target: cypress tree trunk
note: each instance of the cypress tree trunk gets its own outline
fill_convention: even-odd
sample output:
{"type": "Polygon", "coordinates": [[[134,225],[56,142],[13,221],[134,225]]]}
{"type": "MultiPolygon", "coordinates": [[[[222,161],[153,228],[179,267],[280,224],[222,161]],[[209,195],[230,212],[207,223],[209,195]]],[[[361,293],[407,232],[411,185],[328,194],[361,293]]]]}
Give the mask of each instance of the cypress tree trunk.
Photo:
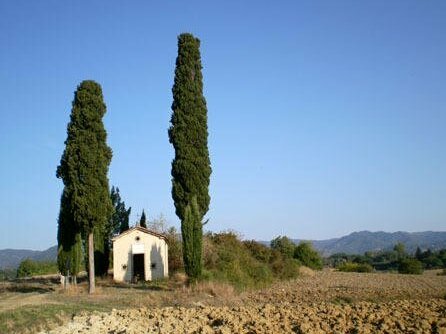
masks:
{"type": "Polygon", "coordinates": [[[88,249],[89,269],[89,294],[91,294],[95,292],[95,280],[94,259],[94,236],[92,230],[88,235],[88,249]]]}
{"type": "Polygon", "coordinates": [[[208,190],[210,181],[211,169],[208,147],[207,112],[206,102],[203,93],[201,56],[199,51],[200,41],[191,34],[181,34],[178,38],[178,56],[176,62],[174,85],[172,90],[173,94],[171,125],[169,129],[169,139],[175,150],[175,157],[172,163],[172,193],[177,215],[181,219],[184,250],[183,256],[186,273],[192,278],[198,278],[201,274],[202,232],[202,219],[208,210],[210,201],[208,190]],[[194,200],[197,205],[192,205],[194,200]]]}

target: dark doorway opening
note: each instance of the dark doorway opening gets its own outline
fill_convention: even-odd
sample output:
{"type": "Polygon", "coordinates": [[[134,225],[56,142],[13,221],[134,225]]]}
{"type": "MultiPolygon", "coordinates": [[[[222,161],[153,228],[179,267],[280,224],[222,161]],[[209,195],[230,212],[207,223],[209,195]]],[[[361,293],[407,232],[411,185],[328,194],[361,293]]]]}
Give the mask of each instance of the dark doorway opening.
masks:
{"type": "Polygon", "coordinates": [[[134,254],[133,257],[133,280],[136,282],[145,280],[145,276],[144,259],[144,254],[134,254]]]}

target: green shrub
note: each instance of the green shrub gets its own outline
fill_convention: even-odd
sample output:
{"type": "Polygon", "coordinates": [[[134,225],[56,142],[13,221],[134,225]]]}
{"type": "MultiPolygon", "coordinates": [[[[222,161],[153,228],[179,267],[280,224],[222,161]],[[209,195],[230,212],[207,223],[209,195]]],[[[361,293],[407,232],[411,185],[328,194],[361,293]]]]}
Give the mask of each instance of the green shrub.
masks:
{"type": "Polygon", "coordinates": [[[171,227],[164,233],[167,239],[168,247],[168,261],[169,275],[171,276],[180,271],[184,269],[183,260],[182,246],[181,235],[174,227],[171,227]]]}
{"type": "Polygon", "coordinates": [[[228,282],[240,289],[265,285],[272,281],[272,274],[267,264],[261,262],[251,255],[250,250],[240,241],[238,236],[233,232],[227,232],[213,234],[209,233],[204,236],[204,265],[206,269],[206,276],[211,279],[228,282]]]}
{"type": "Polygon", "coordinates": [[[294,248],[294,258],[304,265],[310,268],[315,269],[322,269],[323,265],[322,259],[318,252],[315,250],[310,242],[301,242],[294,248]]]}
{"type": "Polygon", "coordinates": [[[402,274],[422,274],[423,270],[422,264],[419,260],[411,258],[407,258],[400,261],[399,260],[398,272],[402,274]]]}
{"type": "Polygon", "coordinates": [[[271,258],[270,266],[272,270],[274,277],[281,279],[289,279],[297,277],[299,273],[299,269],[300,263],[298,260],[284,256],[281,252],[273,251],[271,258]]]}
{"type": "Polygon", "coordinates": [[[288,237],[284,236],[279,236],[274,239],[270,242],[271,249],[278,251],[287,257],[292,258],[294,254],[295,246],[295,245],[288,237]]]}
{"type": "Polygon", "coordinates": [[[243,241],[243,243],[247,249],[248,249],[252,256],[256,258],[259,261],[264,263],[268,263],[270,260],[272,252],[272,249],[254,240],[249,240],[251,241],[243,241]]]}
{"type": "Polygon", "coordinates": [[[239,236],[234,232],[225,232],[223,233],[209,233],[204,236],[204,259],[205,275],[206,279],[228,282],[239,289],[265,286],[269,284],[275,279],[289,279],[297,276],[298,272],[299,262],[284,255],[280,252],[269,248],[255,241],[241,241],[239,236]]]}
{"type": "Polygon", "coordinates": [[[54,274],[58,273],[58,267],[56,262],[46,261],[34,261],[30,259],[24,259],[20,264],[17,270],[17,277],[19,278],[35,276],[37,275],[54,274]]]}
{"type": "Polygon", "coordinates": [[[371,265],[362,263],[364,264],[349,262],[347,262],[342,264],[337,267],[338,270],[344,272],[353,272],[368,273],[373,271],[373,267],[371,265]]]}

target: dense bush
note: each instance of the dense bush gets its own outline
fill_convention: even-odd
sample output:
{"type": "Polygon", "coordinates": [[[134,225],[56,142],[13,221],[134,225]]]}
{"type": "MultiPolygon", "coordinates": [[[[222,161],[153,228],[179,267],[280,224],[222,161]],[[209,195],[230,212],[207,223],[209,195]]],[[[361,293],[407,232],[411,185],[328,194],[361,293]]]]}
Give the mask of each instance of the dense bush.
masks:
{"type": "Polygon", "coordinates": [[[204,265],[208,278],[223,281],[229,282],[239,289],[250,287],[255,287],[265,285],[271,282],[273,278],[272,272],[267,263],[262,262],[255,258],[250,251],[234,232],[225,232],[227,233],[206,234],[204,240],[204,265]]]}
{"type": "Polygon", "coordinates": [[[165,234],[167,238],[168,248],[168,261],[169,275],[172,275],[179,271],[184,269],[183,260],[182,249],[181,236],[174,227],[170,227],[165,234]]]}
{"type": "Polygon", "coordinates": [[[283,258],[282,263],[286,259],[294,259],[294,261],[287,261],[289,265],[295,268],[300,264],[304,265],[313,269],[322,269],[323,265],[323,261],[319,253],[315,250],[310,242],[301,242],[296,246],[294,242],[285,236],[279,236],[272,240],[270,244],[272,250],[277,252],[281,254],[283,258]]]}
{"type": "Polygon", "coordinates": [[[419,260],[411,258],[405,258],[407,259],[402,259],[399,263],[398,272],[404,274],[422,274],[423,270],[422,264],[419,260]]]}
{"type": "Polygon", "coordinates": [[[300,242],[298,246],[295,247],[294,252],[294,258],[304,265],[310,268],[315,269],[322,269],[323,265],[322,259],[318,252],[312,247],[311,243],[307,242],[300,242]]]}
{"type": "Polygon", "coordinates": [[[269,263],[272,255],[272,249],[254,240],[246,240],[242,242],[249,251],[253,257],[254,257],[261,262],[268,263],[269,263]]]}
{"type": "Polygon", "coordinates": [[[286,257],[292,258],[294,256],[295,244],[288,237],[284,236],[279,236],[274,239],[270,242],[271,249],[278,251],[286,257]]]}
{"type": "Polygon", "coordinates": [[[299,273],[299,268],[300,264],[299,261],[293,258],[290,258],[278,252],[273,250],[270,262],[270,266],[272,271],[275,278],[282,279],[289,279],[297,277],[299,273]]]}
{"type": "Polygon", "coordinates": [[[267,285],[276,279],[289,279],[297,276],[299,264],[296,260],[287,256],[280,252],[255,241],[241,241],[239,236],[233,232],[226,232],[222,233],[209,233],[204,236],[204,265],[206,278],[211,279],[228,282],[240,289],[252,287],[259,287],[267,285]]]}
{"type": "Polygon", "coordinates": [[[362,263],[346,262],[340,265],[336,268],[340,271],[347,272],[359,272],[366,273],[371,272],[373,271],[373,267],[366,263],[362,263]]]}
{"type": "Polygon", "coordinates": [[[56,262],[44,261],[40,262],[38,261],[34,261],[30,259],[24,259],[20,264],[17,270],[17,277],[21,278],[24,277],[29,277],[38,275],[53,274],[58,273],[58,267],[56,262]]]}

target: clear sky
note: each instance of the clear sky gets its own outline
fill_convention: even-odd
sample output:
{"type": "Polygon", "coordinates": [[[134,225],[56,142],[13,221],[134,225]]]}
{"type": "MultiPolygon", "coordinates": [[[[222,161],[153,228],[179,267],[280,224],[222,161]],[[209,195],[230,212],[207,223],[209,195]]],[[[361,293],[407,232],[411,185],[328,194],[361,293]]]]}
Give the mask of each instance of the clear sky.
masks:
{"type": "Polygon", "coordinates": [[[287,235],[294,238],[321,239],[340,236],[358,230],[413,231],[446,230],[446,1],[394,0],[258,1],[39,1],[0,1],[0,248],[44,249],[56,244],[57,220],[62,182],[54,175],[63,150],[74,91],[83,79],[94,79],[102,85],[107,108],[105,124],[113,157],[109,172],[110,185],[118,186],[127,205],[132,206],[131,222],[135,221],[143,208],[151,219],[163,213],[171,225],[179,226],[171,197],[170,165],[174,152],[167,138],[178,33],[191,32],[200,38],[205,92],[208,107],[209,147],[213,171],[210,190],[211,200],[208,229],[215,231],[235,229],[246,238],[269,240],[278,235],[287,235]]]}

